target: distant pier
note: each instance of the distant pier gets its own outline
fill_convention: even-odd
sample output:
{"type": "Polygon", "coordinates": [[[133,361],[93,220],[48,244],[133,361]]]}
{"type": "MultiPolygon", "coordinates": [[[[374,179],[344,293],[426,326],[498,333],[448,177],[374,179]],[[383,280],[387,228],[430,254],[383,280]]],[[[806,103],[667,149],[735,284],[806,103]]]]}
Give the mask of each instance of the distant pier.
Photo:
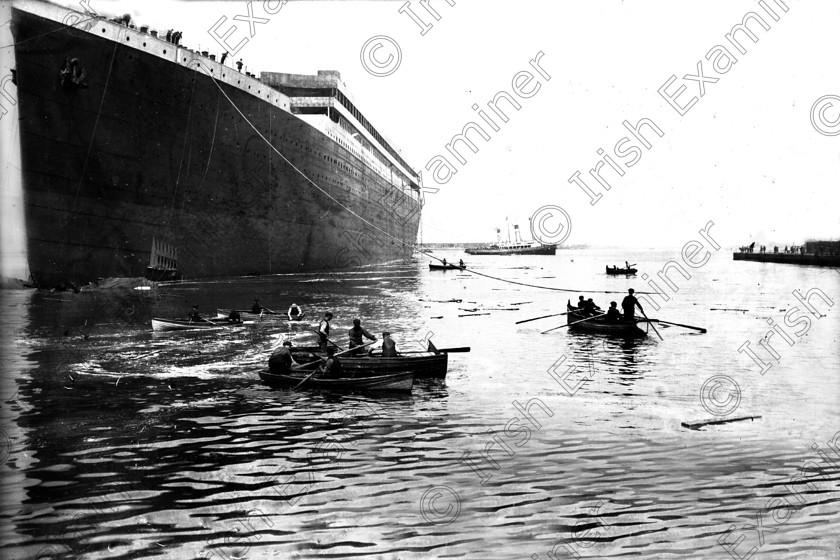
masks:
{"type": "Polygon", "coordinates": [[[820,266],[836,267],[840,266],[840,255],[793,254],[787,253],[761,253],[735,252],[733,255],[733,260],[739,260],[760,262],[790,264],[820,266]]]}

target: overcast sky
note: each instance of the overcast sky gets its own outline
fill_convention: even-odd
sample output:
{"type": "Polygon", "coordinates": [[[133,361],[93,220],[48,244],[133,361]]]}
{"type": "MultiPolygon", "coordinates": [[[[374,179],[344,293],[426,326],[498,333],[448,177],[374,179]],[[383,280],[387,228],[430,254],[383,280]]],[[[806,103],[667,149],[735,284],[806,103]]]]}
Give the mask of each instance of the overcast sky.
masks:
{"type": "Polygon", "coordinates": [[[247,3],[150,0],[141,2],[90,0],[90,6],[104,15],[130,13],[138,24],[182,30],[185,45],[219,54],[224,50],[208,31],[226,17],[217,30],[221,36],[237,25],[227,42],[233,46],[248,38],[230,62],[241,57],[249,70],[312,73],[319,69],[338,69],[362,112],[395,143],[405,159],[439,192],[427,194],[423,217],[423,242],[492,240],[507,216],[527,231],[528,217],[545,204],[563,207],[573,222],[568,244],[675,247],[692,238],[711,219],[718,239],[725,247],[747,243],[798,243],[810,238],[838,238],[840,231],[840,137],[836,121],[840,118],[840,90],[835,57],[840,50],[840,2],[781,0],[707,2],[637,1],[582,2],[486,0],[431,0],[438,21],[415,0],[408,6],[431,27],[424,35],[408,13],[398,12],[404,1],[291,1],[269,16],[261,0],[251,3],[252,16],[269,19],[255,23],[253,38],[247,21],[235,21],[233,16],[249,14],[247,3]],[[373,54],[391,75],[375,76],[361,64],[362,46],[373,36],[386,36],[401,48],[401,63],[387,67],[388,43],[373,54]],[[487,142],[472,132],[479,153],[459,150],[467,163],[459,163],[444,147],[471,121],[482,125],[490,137],[487,142]],[[476,103],[489,115],[487,104],[500,90],[510,93],[521,105],[519,112],[500,102],[510,120],[495,118],[496,132],[470,108],[476,103]],[[770,30],[753,21],[756,43],[737,33],[744,54],[725,37],[751,10],[762,17],[770,30]],[[621,124],[648,118],[663,132],[662,138],[646,128],[647,150],[621,124]],[[673,102],[684,106],[695,96],[697,101],[683,117],[657,92],[674,74],[677,78],[666,93],[687,87],[673,102]],[[440,185],[427,168],[436,156],[447,156],[456,172],[440,185]],[[601,159],[602,148],[624,175],[602,164],[601,175],[613,187],[607,192],[588,173],[601,159]],[[729,66],[721,55],[717,73],[706,56],[715,45],[723,45],[738,61],[729,66]],[[588,195],[568,180],[577,171],[601,198],[592,206],[588,195]],[[515,96],[511,79],[524,70],[535,76],[520,89],[528,98],[515,96]],[[812,125],[812,106],[826,95],[823,105],[812,125]],[[613,147],[626,136],[622,161],[613,147]],[[700,60],[705,81],[691,78],[700,60]],[[540,72],[528,63],[541,51],[540,72]],[[635,144],[641,157],[626,152],[635,144]]]}

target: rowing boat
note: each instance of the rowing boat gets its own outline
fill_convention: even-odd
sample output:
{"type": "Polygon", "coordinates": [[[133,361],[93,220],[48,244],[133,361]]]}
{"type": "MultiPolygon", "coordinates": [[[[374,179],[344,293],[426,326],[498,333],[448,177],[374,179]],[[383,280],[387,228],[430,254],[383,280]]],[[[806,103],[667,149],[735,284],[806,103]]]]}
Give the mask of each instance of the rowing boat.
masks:
{"type": "Polygon", "coordinates": [[[609,267],[611,266],[606,266],[606,274],[611,275],[636,275],[637,269],[632,267],[624,268],[619,268],[615,266],[609,267]]]}
{"type": "MultiPolygon", "coordinates": [[[[339,358],[343,371],[358,377],[378,376],[406,371],[410,371],[419,379],[423,378],[428,379],[432,378],[441,379],[446,377],[448,366],[448,354],[444,352],[420,352],[409,355],[399,355],[395,357],[383,357],[379,355],[370,355],[364,352],[357,356],[344,355],[339,358]]],[[[318,348],[304,347],[292,348],[292,355],[298,363],[304,364],[324,357],[318,348]]]]}
{"type": "MultiPolygon", "coordinates": [[[[256,319],[265,316],[276,316],[281,318],[281,320],[289,320],[287,315],[283,315],[283,314],[265,310],[259,313],[252,312],[251,310],[237,310],[240,316],[256,319]]],[[[230,309],[217,309],[216,319],[227,319],[232,310],[230,309]]],[[[291,321],[301,321],[305,315],[305,313],[300,314],[292,317],[291,321]]]]}
{"type": "Polygon", "coordinates": [[[311,372],[304,371],[294,374],[280,374],[267,371],[260,371],[259,376],[265,382],[271,385],[296,387],[300,384],[302,388],[344,392],[351,391],[377,391],[410,392],[413,386],[414,373],[409,371],[396,372],[385,375],[358,377],[348,377],[333,379],[326,379],[313,376],[308,378],[305,383],[301,383],[311,372]]]}
{"type": "Polygon", "coordinates": [[[227,319],[210,319],[203,321],[195,321],[175,319],[152,318],[152,327],[154,331],[192,330],[201,329],[212,329],[239,326],[245,324],[241,321],[237,322],[228,322],[227,319]]]}
{"type": "Polygon", "coordinates": [[[458,265],[450,264],[443,265],[439,264],[429,263],[429,270],[463,270],[467,267],[458,265]]]}
{"type": "Polygon", "coordinates": [[[628,321],[623,319],[619,320],[607,320],[606,317],[592,318],[584,321],[588,316],[581,311],[573,307],[567,301],[567,325],[572,329],[583,332],[587,332],[625,336],[642,337],[646,336],[646,332],[637,327],[637,322],[644,321],[644,319],[628,321]]]}

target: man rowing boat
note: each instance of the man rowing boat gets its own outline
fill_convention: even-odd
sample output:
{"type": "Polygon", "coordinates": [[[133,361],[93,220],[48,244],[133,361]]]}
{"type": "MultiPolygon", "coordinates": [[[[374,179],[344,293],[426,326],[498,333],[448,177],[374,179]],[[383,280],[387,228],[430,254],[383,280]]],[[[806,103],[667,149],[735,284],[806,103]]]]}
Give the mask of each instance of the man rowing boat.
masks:
{"type": "Polygon", "coordinates": [[[272,354],[269,359],[269,368],[271,373],[280,374],[284,374],[288,373],[293,365],[299,365],[293,358],[291,352],[292,342],[286,339],[272,354]]]}
{"type": "Polygon", "coordinates": [[[617,307],[617,303],[614,301],[612,301],[606,315],[606,320],[608,321],[615,322],[621,320],[622,316],[617,307]]]}
{"type": "Polygon", "coordinates": [[[395,343],[391,338],[389,332],[386,331],[382,333],[383,338],[382,341],[382,357],[395,357],[398,355],[396,350],[395,343]]]}
{"type": "Polygon", "coordinates": [[[296,320],[301,313],[301,311],[299,307],[296,303],[292,303],[292,304],[288,310],[287,313],[289,320],[296,320]]]}
{"type": "Polygon", "coordinates": [[[584,309],[584,314],[588,316],[592,316],[597,315],[601,308],[595,304],[592,298],[589,298],[584,304],[583,311],[584,309]]]}
{"type": "Polygon", "coordinates": [[[251,308],[251,313],[257,314],[261,314],[263,310],[263,307],[259,304],[259,300],[255,299],[253,304],[251,308]]]}
{"type": "MultiPolygon", "coordinates": [[[[352,349],[363,346],[363,337],[365,337],[372,341],[377,340],[375,336],[366,331],[361,325],[360,319],[353,319],[353,327],[348,331],[349,341],[349,348],[352,349]]],[[[351,356],[362,354],[360,349],[350,353],[351,356]]]]}

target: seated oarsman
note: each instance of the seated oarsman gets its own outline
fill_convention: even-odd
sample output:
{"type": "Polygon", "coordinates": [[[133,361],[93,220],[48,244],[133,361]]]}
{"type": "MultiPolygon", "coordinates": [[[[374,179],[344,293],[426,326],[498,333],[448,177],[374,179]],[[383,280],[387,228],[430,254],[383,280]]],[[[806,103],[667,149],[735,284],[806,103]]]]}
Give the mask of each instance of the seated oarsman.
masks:
{"type": "Polygon", "coordinates": [[[398,356],[396,348],[395,343],[390,337],[390,333],[386,331],[382,333],[382,357],[394,357],[398,356]]]}
{"type": "MultiPolygon", "coordinates": [[[[349,348],[352,349],[363,346],[363,337],[365,337],[372,341],[377,340],[375,336],[366,331],[361,325],[360,319],[353,319],[353,327],[348,331],[349,341],[349,348]]],[[[360,348],[360,349],[350,353],[350,355],[358,355],[364,350],[360,348]]]]}
{"type": "Polygon", "coordinates": [[[262,313],[263,309],[263,307],[259,304],[259,300],[255,299],[253,304],[251,308],[251,313],[255,313],[257,314],[262,313]]]}
{"type": "Polygon", "coordinates": [[[241,321],[241,316],[239,312],[235,309],[232,309],[229,314],[227,319],[229,323],[240,323],[241,321]]]}
{"type": "Polygon", "coordinates": [[[269,359],[269,368],[271,373],[280,374],[286,374],[291,371],[291,367],[299,364],[293,359],[291,352],[292,342],[287,340],[282,343],[282,345],[273,351],[269,359]]]}
{"type": "Polygon", "coordinates": [[[194,305],[188,317],[189,321],[192,322],[202,322],[204,321],[198,311],[198,306],[194,305]]]}
{"type": "Polygon", "coordinates": [[[584,304],[584,314],[588,316],[592,316],[597,315],[601,308],[595,304],[592,298],[589,298],[584,304]]]}
{"type": "Polygon", "coordinates": [[[301,313],[301,311],[299,307],[296,303],[293,303],[288,310],[287,313],[289,320],[295,320],[301,313]]]}
{"type": "Polygon", "coordinates": [[[464,261],[461,259],[459,259],[459,266],[462,268],[466,267],[465,266],[464,261]]]}
{"type": "Polygon", "coordinates": [[[323,379],[334,379],[341,378],[343,375],[341,363],[337,357],[335,357],[335,350],[332,346],[327,349],[327,359],[321,369],[319,377],[323,379]]]}
{"type": "Polygon", "coordinates": [[[580,310],[584,310],[586,306],[586,302],[583,296],[581,295],[580,294],[579,299],[579,300],[577,304],[577,309],[580,310]]]}
{"type": "Polygon", "coordinates": [[[617,307],[617,302],[612,301],[608,310],[607,311],[606,319],[609,321],[617,321],[621,320],[622,316],[620,312],[617,307]]]}

